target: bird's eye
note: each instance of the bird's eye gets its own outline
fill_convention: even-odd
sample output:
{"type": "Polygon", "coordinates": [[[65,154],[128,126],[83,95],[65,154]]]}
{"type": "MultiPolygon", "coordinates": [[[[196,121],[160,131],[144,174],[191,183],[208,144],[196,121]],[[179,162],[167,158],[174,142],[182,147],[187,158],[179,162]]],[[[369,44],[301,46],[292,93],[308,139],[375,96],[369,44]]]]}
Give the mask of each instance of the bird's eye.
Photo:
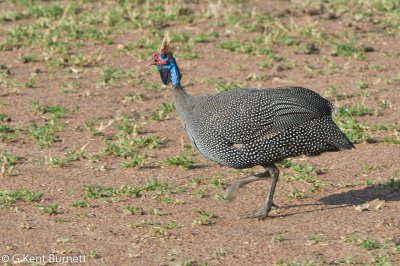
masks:
{"type": "Polygon", "coordinates": [[[166,53],[161,53],[160,56],[161,59],[167,59],[167,57],[168,57],[166,53]]]}

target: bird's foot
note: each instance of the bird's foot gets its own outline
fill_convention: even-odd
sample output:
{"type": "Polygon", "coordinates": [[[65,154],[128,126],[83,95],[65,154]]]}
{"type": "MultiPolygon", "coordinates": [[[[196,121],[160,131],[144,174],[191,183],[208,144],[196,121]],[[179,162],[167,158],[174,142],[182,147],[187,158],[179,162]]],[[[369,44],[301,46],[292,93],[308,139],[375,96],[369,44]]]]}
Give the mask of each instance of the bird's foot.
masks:
{"type": "Polygon", "coordinates": [[[273,203],[271,203],[271,205],[256,212],[245,213],[238,218],[243,219],[252,218],[256,218],[259,220],[264,220],[268,215],[272,207],[277,208],[279,208],[279,206],[273,203]]]}
{"type": "Polygon", "coordinates": [[[264,209],[261,210],[257,212],[254,212],[246,213],[242,215],[239,217],[240,219],[257,218],[259,220],[264,220],[268,215],[269,211],[265,211],[264,209]]]}

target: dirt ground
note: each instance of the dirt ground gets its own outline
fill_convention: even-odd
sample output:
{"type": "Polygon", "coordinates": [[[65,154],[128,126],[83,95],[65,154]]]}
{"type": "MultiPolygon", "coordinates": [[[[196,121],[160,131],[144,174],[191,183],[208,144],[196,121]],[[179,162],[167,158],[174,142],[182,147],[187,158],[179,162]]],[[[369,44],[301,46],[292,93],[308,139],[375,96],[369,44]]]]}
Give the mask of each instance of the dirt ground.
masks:
{"type": "Polygon", "coordinates": [[[53,1],[0,1],[0,253],[4,265],[49,265],[53,257],[83,265],[400,265],[400,124],[400,44],[400,7],[397,1],[283,1],[129,1],[78,1],[73,2],[53,1]],[[147,61],[167,32],[171,35],[176,59],[183,73],[182,82],[190,94],[201,95],[239,87],[266,88],[293,85],[307,87],[334,101],[339,106],[337,123],[355,143],[356,149],[324,154],[316,157],[297,157],[280,164],[281,174],[274,200],[279,205],[266,220],[238,219],[239,215],[261,207],[269,181],[254,183],[240,190],[234,202],[224,201],[224,191],[234,180],[262,171],[261,167],[238,171],[209,161],[191,147],[172,104],[171,87],[162,86],[157,72],[147,61]]]}

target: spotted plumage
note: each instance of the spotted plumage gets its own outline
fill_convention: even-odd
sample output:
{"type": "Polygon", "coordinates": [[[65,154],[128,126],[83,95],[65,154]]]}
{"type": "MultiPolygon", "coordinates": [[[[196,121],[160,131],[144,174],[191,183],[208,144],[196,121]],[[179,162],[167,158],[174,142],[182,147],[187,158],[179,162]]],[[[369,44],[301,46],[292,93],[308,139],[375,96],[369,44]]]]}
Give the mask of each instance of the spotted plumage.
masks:
{"type": "MultiPolygon", "coordinates": [[[[265,218],[273,205],[273,196],[278,177],[279,171],[274,164],[286,158],[304,154],[310,156],[317,155],[323,152],[344,149],[350,149],[354,147],[331,119],[335,109],[330,102],[311,90],[299,87],[288,87],[268,89],[241,89],[212,95],[198,96],[189,96],[180,83],[181,75],[175,60],[168,48],[168,53],[162,49],[153,56],[164,84],[172,83],[174,100],[184,129],[191,141],[204,156],[223,165],[235,168],[247,168],[259,165],[263,166],[268,170],[264,174],[239,180],[232,184],[228,191],[228,198],[233,198],[240,187],[251,182],[272,176],[272,182],[263,207],[259,212],[245,216],[250,217],[265,218]]],[[[168,43],[164,40],[162,47],[168,47],[168,43]]]]}

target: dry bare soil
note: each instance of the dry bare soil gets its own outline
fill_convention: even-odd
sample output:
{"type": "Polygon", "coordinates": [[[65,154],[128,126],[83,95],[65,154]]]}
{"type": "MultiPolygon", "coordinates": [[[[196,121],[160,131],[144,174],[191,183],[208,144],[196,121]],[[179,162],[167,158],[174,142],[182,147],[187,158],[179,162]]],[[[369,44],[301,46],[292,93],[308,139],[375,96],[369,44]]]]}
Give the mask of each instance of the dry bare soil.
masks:
{"type": "Polygon", "coordinates": [[[400,4],[397,0],[342,1],[46,1],[2,0],[0,7],[0,249],[4,265],[22,264],[37,265],[51,264],[49,253],[64,259],[82,255],[88,265],[400,265],[400,127],[399,123],[400,111],[400,4]],[[335,102],[339,107],[335,121],[355,144],[356,149],[313,157],[300,157],[286,160],[280,164],[281,176],[274,201],[279,205],[266,220],[238,219],[241,213],[260,208],[269,181],[258,182],[241,189],[237,199],[229,204],[224,199],[224,191],[234,180],[260,172],[262,168],[236,170],[221,166],[202,157],[190,144],[182,129],[172,102],[170,87],[161,86],[158,72],[147,61],[168,31],[171,36],[176,58],[183,73],[183,83],[190,94],[201,95],[244,87],[266,88],[292,85],[308,87],[335,102]]]}

